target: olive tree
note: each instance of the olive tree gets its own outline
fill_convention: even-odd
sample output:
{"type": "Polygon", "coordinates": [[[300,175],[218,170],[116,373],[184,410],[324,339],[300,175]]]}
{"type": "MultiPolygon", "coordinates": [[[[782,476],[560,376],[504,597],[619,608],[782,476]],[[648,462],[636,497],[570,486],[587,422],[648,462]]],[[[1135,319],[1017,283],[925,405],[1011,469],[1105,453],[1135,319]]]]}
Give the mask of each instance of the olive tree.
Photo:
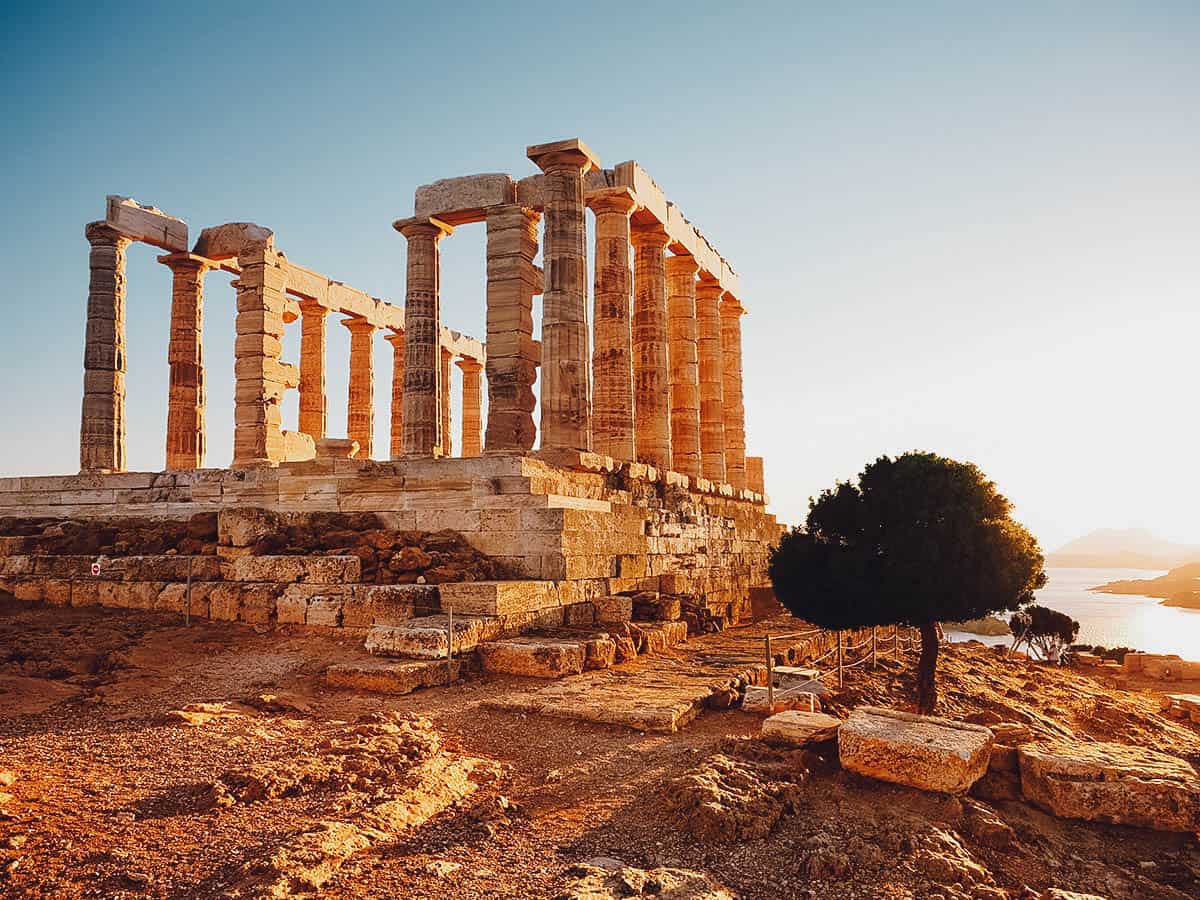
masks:
{"type": "Polygon", "coordinates": [[[878,625],[911,625],[920,630],[921,647],[917,676],[917,710],[927,714],[936,707],[937,622],[973,619],[1017,609],[1033,600],[1034,592],[1046,583],[1043,555],[1033,534],[1011,517],[1011,504],[976,466],[924,452],[909,452],[893,459],[884,455],[866,467],[856,482],[840,482],[811,502],[806,522],[788,532],[771,554],[769,573],[778,598],[793,614],[819,626],[840,629],[878,625]]]}

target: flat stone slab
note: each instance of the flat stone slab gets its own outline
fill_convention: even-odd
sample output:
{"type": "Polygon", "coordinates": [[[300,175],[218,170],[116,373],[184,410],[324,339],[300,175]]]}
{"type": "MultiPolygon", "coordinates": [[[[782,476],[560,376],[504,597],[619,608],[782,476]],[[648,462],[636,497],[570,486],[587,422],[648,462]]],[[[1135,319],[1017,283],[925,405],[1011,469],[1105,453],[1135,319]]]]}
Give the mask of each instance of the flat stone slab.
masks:
{"type": "Polygon", "coordinates": [[[794,688],[777,688],[770,694],[765,686],[749,686],[746,690],[741,707],[743,711],[755,714],[770,716],[787,710],[801,710],[809,712],[819,712],[822,704],[815,693],[794,688]]]}
{"type": "Polygon", "coordinates": [[[398,662],[379,660],[334,664],[325,670],[324,682],[331,687],[377,693],[403,695],[420,688],[443,685],[458,678],[461,661],[455,658],[448,674],[446,661],[406,661],[398,662]]]}
{"type": "Polygon", "coordinates": [[[486,581],[447,583],[439,586],[442,609],[453,610],[455,614],[496,616],[544,610],[561,605],[558,584],[548,581],[486,581]]]}
{"type": "Polygon", "coordinates": [[[804,746],[810,743],[825,741],[835,738],[842,722],[835,717],[822,713],[797,710],[788,710],[771,716],[764,720],[761,732],[763,738],[771,742],[797,746],[804,746]]]}
{"type": "Polygon", "coordinates": [[[529,677],[554,679],[581,673],[584,669],[586,650],[583,642],[533,637],[516,637],[479,644],[478,650],[482,667],[485,672],[511,674],[529,677]]]}
{"type": "Polygon", "coordinates": [[[802,684],[818,680],[821,674],[819,670],[814,668],[785,666],[774,666],[772,670],[775,684],[780,687],[787,687],[797,684],[802,684]]]}
{"type": "Polygon", "coordinates": [[[1200,777],[1190,765],[1181,759],[1144,748],[1111,743],[1056,741],[1022,745],[1018,750],[1023,795],[1027,800],[1057,816],[1135,826],[1165,831],[1200,832],[1200,777]]]}
{"type": "Polygon", "coordinates": [[[858,707],[842,725],[838,733],[839,754],[843,768],[861,775],[925,790],[956,794],[965,792],[986,773],[994,740],[992,732],[983,726],[871,707],[858,707]]]}
{"type": "MultiPolygon", "coordinates": [[[[376,625],[366,634],[365,647],[369,653],[379,656],[425,659],[443,659],[447,656],[449,616],[444,615],[417,617],[399,625],[376,625]]],[[[474,651],[481,641],[494,637],[499,624],[494,620],[455,616],[453,622],[454,654],[474,651]]]]}

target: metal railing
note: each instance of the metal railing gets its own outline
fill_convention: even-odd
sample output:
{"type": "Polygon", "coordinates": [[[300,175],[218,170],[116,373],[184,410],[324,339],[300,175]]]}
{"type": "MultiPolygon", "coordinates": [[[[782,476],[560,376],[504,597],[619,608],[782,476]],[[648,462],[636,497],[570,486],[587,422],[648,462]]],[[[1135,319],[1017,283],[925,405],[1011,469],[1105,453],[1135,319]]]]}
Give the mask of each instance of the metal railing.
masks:
{"type": "MultiPolygon", "coordinates": [[[[881,651],[886,653],[889,645],[895,659],[899,659],[902,653],[913,649],[920,644],[919,633],[914,629],[903,629],[899,626],[892,626],[890,634],[881,635],[879,626],[872,626],[870,636],[855,644],[845,645],[843,630],[836,630],[836,645],[817,657],[804,660],[805,666],[814,667],[828,659],[836,657],[836,661],[826,674],[836,673],[839,690],[844,686],[845,671],[864,665],[869,661],[871,669],[876,669],[881,651]],[[847,662],[847,653],[870,648],[861,657],[851,662],[847,662]]],[[[774,708],[774,656],[772,642],[795,641],[827,633],[826,629],[815,628],[804,631],[773,635],[768,633],[764,639],[767,674],[768,708],[774,708]]]]}

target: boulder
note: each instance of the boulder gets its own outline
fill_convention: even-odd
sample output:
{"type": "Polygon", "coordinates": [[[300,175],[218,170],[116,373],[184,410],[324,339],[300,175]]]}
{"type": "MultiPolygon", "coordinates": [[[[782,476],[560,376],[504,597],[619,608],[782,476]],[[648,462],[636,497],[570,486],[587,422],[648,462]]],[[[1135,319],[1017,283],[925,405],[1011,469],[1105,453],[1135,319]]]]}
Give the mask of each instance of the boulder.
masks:
{"type": "Polygon", "coordinates": [[[858,774],[920,789],[957,794],[966,791],[987,772],[993,741],[992,731],[983,726],[871,707],[858,707],[842,725],[838,733],[839,756],[843,767],[858,774]]]}
{"type": "Polygon", "coordinates": [[[1023,795],[1027,800],[1057,816],[1135,826],[1165,831],[1200,832],[1200,778],[1192,767],[1181,759],[1144,748],[1101,742],[1086,743],[1060,740],[1022,745],[1018,750],[1023,795]]]}
{"type": "Polygon", "coordinates": [[[841,720],[827,714],[793,709],[784,711],[771,716],[764,720],[761,731],[762,737],[769,742],[798,746],[834,739],[841,724],[841,720]]]}

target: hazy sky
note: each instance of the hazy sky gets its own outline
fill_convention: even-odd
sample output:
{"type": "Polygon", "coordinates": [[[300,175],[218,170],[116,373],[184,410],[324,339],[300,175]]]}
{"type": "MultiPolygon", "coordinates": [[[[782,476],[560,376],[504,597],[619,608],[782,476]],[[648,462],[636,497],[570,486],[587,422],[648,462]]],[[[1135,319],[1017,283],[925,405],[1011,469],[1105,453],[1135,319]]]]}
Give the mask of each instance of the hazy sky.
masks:
{"type": "MultiPolygon", "coordinates": [[[[1147,2],[854,4],[628,4],[430,4],[208,5],[192,13],[159,4],[79,5],[4,13],[0,75],[4,123],[0,260],[6,296],[0,339],[0,475],[76,472],[88,252],[83,223],[103,217],[105,194],[125,193],[187,219],[192,230],[232,220],[271,226],[288,258],[402,303],[405,245],[389,222],[411,212],[413,187],[438,178],[491,170],[530,175],[525,145],[580,135],[607,165],[636,158],[741,274],[749,452],[764,455],[773,508],[788,522],[803,518],[808,498],[880,454],[921,448],[976,462],[998,482],[1048,549],[1095,527],[1147,526],[1167,537],[1200,542],[1197,403],[1200,299],[1200,4],[1147,2]]],[[[129,468],[162,468],[170,273],[138,244],[128,254],[129,468]]],[[[219,272],[207,281],[205,337],[209,401],[209,465],[231,459],[233,291],[219,272]]],[[[472,226],[444,241],[443,318],[449,326],[484,334],[483,226],[472,226]]],[[[330,324],[330,432],[344,432],[348,332],[330,324]]],[[[377,445],[386,449],[390,346],[378,341],[377,445]]],[[[289,329],[284,355],[295,360],[299,337],[289,329]]]]}

